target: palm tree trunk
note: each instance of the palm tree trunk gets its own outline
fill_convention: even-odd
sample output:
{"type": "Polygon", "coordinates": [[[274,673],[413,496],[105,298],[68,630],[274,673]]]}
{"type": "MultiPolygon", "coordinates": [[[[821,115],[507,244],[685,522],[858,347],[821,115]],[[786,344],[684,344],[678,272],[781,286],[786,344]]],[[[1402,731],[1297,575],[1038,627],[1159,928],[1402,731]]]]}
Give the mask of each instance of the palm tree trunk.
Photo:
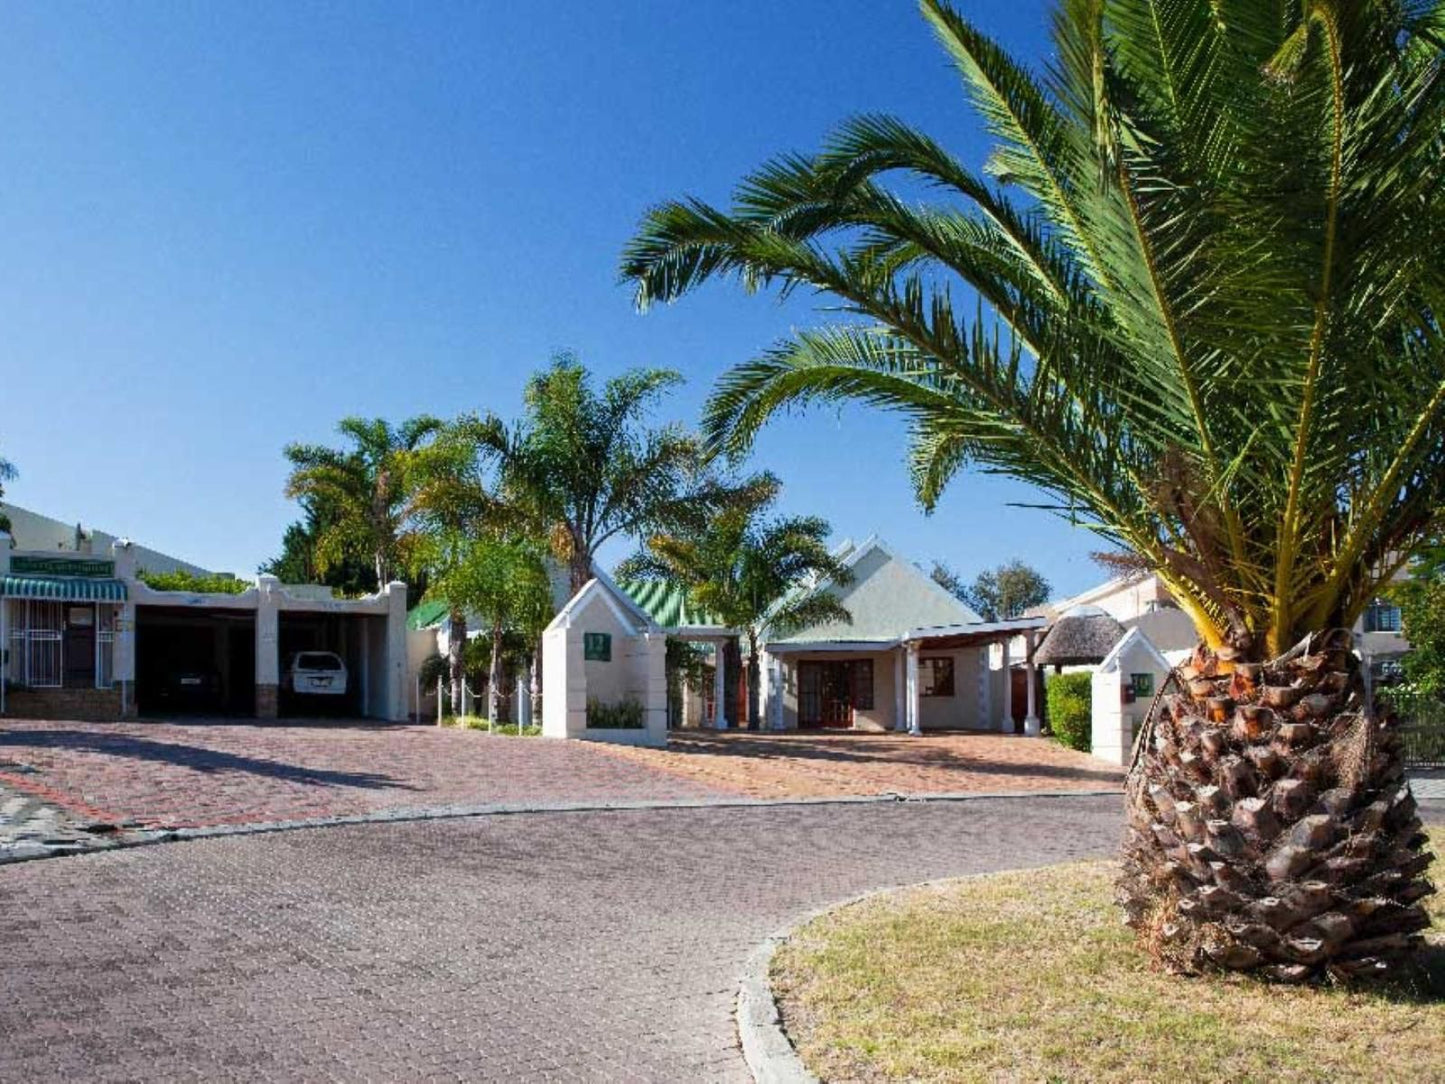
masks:
{"type": "Polygon", "coordinates": [[[500,711],[500,688],[502,677],[503,626],[499,623],[494,623],[492,629],[492,647],[488,683],[488,717],[489,729],[496,725],[500,711]]]}
{"type": "Polygon", "coordinates": [[[451,707],[453,716],[460,716],[463,708],[463,685],[465,676],[466,617],[460,610],[452,610],[449,615],[448,640],[448,672],[451,707]]]}
{"type": "Polygon", "coordinates": [[[1128,921],[1155,955],[1174,970],[1255,970],[1282,982],[1388,973],[1413,953],[1429,920],[1419,901],[1434,890],[1421,876],[1430,861],[1414,800],[1404,777],[1402,747],[1393,719],[1381,718],[1368,703],[1347,629],[1310,639],[1271,663],[1230,661],[1202,647],[1170,680],[1180,691],[1159,696],[1136,750],[1128,784],[1128,824],[1119,896],[1128,921]]]}

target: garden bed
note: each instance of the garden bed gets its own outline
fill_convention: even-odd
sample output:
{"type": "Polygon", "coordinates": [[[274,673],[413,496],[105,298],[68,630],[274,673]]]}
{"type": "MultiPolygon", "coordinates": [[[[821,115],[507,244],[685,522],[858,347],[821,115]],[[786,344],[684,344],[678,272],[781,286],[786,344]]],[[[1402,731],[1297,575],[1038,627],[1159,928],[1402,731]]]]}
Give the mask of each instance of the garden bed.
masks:
{"type": "Polygon", "coordinates": [[[1112,902],[1113,863],[1090,863],[957,881],[873,897],[803,926],[775,955],[771,978],[786,1028],[808,1067],[825,1080],[921,1080],[1060,1079],[1064,1080],[1445,1079],[1445,900],[1429,900],[1435,922],[1419,973],[1405,986],[1370,991],[1269,986],[1241,977],[1188,979],[1157,972],[1138,950],[1112,902]]]}

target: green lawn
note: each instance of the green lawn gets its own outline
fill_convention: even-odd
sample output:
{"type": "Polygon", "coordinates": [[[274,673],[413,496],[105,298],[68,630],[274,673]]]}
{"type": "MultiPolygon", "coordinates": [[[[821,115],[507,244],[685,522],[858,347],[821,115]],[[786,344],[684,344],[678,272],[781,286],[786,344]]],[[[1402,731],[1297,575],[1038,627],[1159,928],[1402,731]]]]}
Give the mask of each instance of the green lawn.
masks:
{"type": "Polygon", "coordinates": [[[1112,863],[1090,863],[964,880],[870,899],[817,920],[801,929],[775,956],[772,977],[787,1028],[809,1067],[825,1080],[1243,1080],[1445,1080],[1445,899],[1430,898],[1435,922],[1423,976],[1409,989],[1386,993],[1270,986],[1237,977],[1188,980],[1155,971],[1137,949],[1112,902],[1112,863]]]}

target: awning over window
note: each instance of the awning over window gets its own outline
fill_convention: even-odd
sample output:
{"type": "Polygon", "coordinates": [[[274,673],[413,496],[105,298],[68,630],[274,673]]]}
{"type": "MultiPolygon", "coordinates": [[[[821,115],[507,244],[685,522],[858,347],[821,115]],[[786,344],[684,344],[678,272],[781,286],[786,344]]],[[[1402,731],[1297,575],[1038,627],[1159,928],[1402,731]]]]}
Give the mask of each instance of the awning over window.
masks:
{"type": "Polygon", "coordinates": [[[122,581],[115,579],[79,577],[8,575],[0,579],[0,597],[69,601],[125,602],[127,598],[127,589],[122,581]]]}

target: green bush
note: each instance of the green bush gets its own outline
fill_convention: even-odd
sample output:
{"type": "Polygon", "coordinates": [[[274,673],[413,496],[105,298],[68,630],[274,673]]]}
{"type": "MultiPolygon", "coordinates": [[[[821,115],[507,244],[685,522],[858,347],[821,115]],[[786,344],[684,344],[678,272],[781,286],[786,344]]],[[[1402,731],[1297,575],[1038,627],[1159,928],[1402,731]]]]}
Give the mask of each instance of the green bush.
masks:
{"type": "Polygon", "coordinates": [[[596,698],[588,698],[586,724],[589,729],[642,729],[644,725],[644,712],[641,703],[632,698],[615,704],[604,704],[596,698]]]}
{"type": "Polygon", "coordinates": [[[1091,750],[1092,672],[1078,672],[1052,675],[1047,679],[1046,690],[1047,709],[1050,727],[1056,740],[1071,748],[1085,752],[1091,750]]]}
{"type": "Polygon", "coordinates": [[[198,576],[182,570],[161,573],[141,570],[137,573],[137,578],[156,591],[223,594],[240,594],[252,588],[254,584],[230,574],[219,574],[198,576]]]}

